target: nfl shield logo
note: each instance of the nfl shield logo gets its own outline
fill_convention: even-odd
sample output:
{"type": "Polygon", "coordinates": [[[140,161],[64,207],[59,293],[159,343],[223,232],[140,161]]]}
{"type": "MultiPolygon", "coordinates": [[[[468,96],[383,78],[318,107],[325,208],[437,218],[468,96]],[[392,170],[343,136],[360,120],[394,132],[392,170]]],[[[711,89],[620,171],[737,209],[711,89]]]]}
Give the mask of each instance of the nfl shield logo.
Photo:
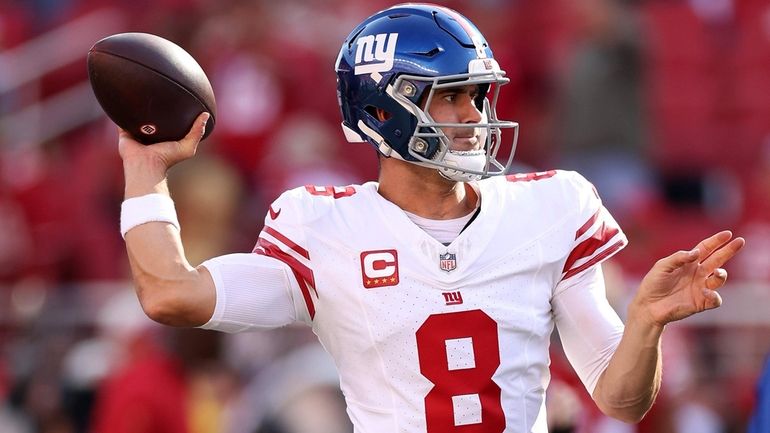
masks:
{"type": "Polygon", "coordinates": [[[444,271],[449,272],[453,271],[456,267],[456,255],[448,252],[444,254],[440,254],[440,269],[444,271]]]}

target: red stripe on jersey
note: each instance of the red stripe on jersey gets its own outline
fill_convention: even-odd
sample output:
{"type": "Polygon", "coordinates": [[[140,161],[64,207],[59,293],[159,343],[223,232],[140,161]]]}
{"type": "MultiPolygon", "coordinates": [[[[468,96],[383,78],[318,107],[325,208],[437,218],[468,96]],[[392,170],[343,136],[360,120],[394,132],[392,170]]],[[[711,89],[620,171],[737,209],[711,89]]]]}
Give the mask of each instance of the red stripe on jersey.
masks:
{"type": "Polygon", "coordinates": [[[509,175],[505,176],[506,180],[510,182],[527,182],[541,180],[551,178],[557,174],[557,170],[548,170],[550,171],[539,172],[525,173],[521,173],[509,175]]]}
{"type": "Polygon", "coordinates": [[[567,279],[577,274],[599,262],[611,255],[622,248],[625,244],[625,240],[621,239],[611,246],[587,262],[580,266],[567,272],[562,279],[563,280],[567,279]]]}
{"type": "Polygon", "coordinates": [[[600,209],[596,211],[588,221],[576,231],[575,239],[577,239],[587,232],[587,231],[595,222],[598,218],[601,211],[601,207],[600,209]]]}
{"type": "Polygon", "coordinates": [[[308,286],[305,280],[293,269],[292,269],[301,291],[307,307],[310,319],[312,320],[314,319],[315,311],[314,304],[312,300],[308,286]]]}
{"type": "Polygon", "coordinates": [[[298,253],[302,256],[309,260],[310,259],[308,251],[297,244],[276,230],[268,226],[264,226],[264,231],[271,235],[282,242],[287,246],[298,253]]]}
{"type": "MultiPolygon", "coordinates": [[[[315,289],[315,284],[313,271],[308,267],[303,264],[297,259],[281,249],[280,247],[265,239],[260,237],[258,240],[257,247],[263,249],[266,255],[277,258],[287,264],[312,286],[315,289]]],[[[255,252],[260,253],[260,252],[255,249],[255,252]]]]}
{"type": "Polygon", "coordinates": [[[619,228],[615,227],[608,228],[604,222],[594,234],[577,245],[568,256],[562,272],[568,272],[578,260],[589,257],[613,238],[617,234],[619,233],[619,228]]]}
{"type": "Polygon", "coordinates": [[[308,282],[318,296],[315,286],[314,277],[312,270],[298,261],[298,260],[282,250],[276,245],[268,241],[263,238],[259,238],[257,245],[253,252],[257,254],[263,255],[275,258],[285,263],[291,268],[302,294],[311,319],[311,321],[314,317],[315,311],[313,302],[308,285],[308,282]]]}

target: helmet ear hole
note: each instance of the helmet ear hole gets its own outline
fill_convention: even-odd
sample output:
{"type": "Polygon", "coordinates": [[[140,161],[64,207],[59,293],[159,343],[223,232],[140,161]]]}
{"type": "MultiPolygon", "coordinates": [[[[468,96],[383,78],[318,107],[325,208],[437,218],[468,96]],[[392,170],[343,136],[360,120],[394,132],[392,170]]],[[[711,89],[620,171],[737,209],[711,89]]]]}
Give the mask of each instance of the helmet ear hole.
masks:
{"type": "Polygon", "coordinates": [[[384,122],[388,120],[392,117],[391,113],[381,108],[369,105],[365,109],[365,111],[379,121],[384,122]]]}

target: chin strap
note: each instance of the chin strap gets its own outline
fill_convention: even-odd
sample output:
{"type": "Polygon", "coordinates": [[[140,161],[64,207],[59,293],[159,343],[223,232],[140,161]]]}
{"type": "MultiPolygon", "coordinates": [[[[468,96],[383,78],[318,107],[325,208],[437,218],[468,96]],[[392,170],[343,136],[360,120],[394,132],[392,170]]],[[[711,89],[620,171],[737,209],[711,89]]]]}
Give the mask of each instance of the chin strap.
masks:
{"type": "Polygon", "coordinates": [[[482,150],[471,151],[450,151],[444,156],[443,163],[456,167],[458,169],[454,169],[441,167],[437,169],[441,175],[449,180],[461,182],[466,182],[480,180],[482,176],[477,174],[469,173],[466,170],[479,171],[483,171],[487,163],[486,151],[482,150]]]}

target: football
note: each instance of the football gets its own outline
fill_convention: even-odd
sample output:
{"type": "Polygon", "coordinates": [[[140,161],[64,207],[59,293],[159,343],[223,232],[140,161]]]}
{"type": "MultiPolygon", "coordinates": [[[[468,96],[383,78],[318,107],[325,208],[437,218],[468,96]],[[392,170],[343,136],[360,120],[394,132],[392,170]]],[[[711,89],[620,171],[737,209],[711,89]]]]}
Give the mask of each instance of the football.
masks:
{"type": "Polygon", "coordinates": [[[216,116],[216,105],[212,87],[202,68],[189,53],[174,43],[158,36],[145,33],[122,33],[107,37],[95,43],[88,53],[87,64],[90,83],[97,100],[109,118],[143,144],[177,140],[185,136],[200,113],[206,111],[211,115],[206,126],[204,139],[214,130],[216,116]]]}

